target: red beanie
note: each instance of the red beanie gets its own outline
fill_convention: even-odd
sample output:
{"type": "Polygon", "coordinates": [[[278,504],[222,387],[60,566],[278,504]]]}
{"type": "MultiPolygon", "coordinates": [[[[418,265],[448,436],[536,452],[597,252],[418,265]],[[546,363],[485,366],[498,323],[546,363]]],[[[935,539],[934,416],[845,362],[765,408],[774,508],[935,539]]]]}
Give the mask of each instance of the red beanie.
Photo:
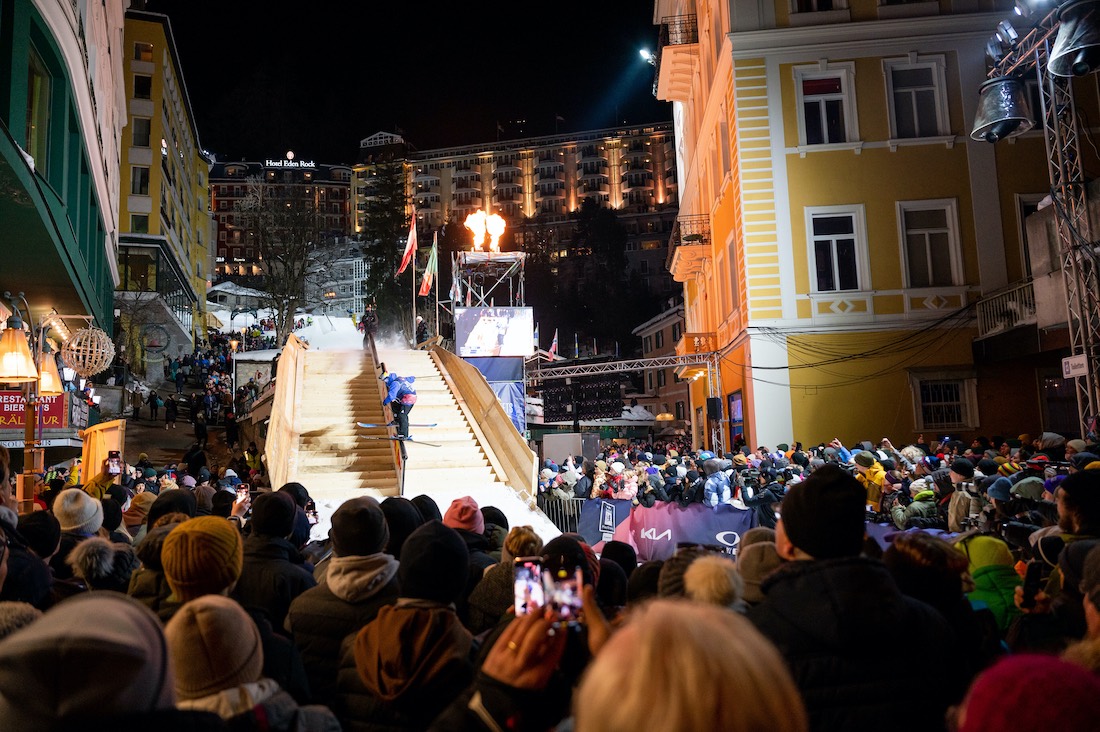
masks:
{"type": "Polygon", "coordinates": [[[476,501],[471,496],[465,496],[453,500],[443,519],[444,525],[457,530],[463,530],[478,534],[484,534],[484,518],[476,501]]]}
{"type": "Polygon", "coordinates": [[[1100,678],[1084,668],[1049,655],[1021,654],[1009,656],[980,674],[970,688],[961,713],[962,721],[958,732],[1007,732],[1048,729],[1064,732],[1089,732],[1096,729],[1100,714],[1100,678]]]}

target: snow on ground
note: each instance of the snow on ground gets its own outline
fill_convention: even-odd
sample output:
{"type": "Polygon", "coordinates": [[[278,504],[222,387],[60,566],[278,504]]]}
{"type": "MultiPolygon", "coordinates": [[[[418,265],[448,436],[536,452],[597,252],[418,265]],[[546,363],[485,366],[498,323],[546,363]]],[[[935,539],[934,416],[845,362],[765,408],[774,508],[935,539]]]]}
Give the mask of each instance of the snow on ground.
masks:
{"type": "MultiPolygon", "coordinates": [[[[308,315],[302,312],[297,316],[304,320],[312,319],[312,324],[294,331],[295,336],[308,343],[313,350],[362,350],[362,336],[349,316],[308,315]]],[[[271,311],[263,309],[258,310],[259,318],[250,312],[236,313],[230,321],[231,310],[219,307],[212,303],[208,303],[209,310],[222,324],[221,333],[239,332],[242,327],[255,326],[261,318],[269,317],[271,311]]],[[[400,337],[380,334],[374,339],[379,349],[395,349],[408,348],[409,344],[400,337]]],[[[275,350],[258,352],[248,352],[254,354],[269,353],[272,358],[275,354],[275,350]]],[[[274,331],[264,331],[265,335],[274,335],[274,331]]]]}

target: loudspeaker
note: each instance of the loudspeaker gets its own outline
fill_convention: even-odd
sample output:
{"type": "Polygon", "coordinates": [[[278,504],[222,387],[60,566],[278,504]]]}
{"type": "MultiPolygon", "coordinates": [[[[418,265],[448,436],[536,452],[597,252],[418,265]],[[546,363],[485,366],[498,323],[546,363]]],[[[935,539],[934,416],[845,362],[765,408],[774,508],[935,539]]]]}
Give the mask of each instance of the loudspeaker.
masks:
{"type": "Polygon", "coordinates": [[[722,417],[722,409],[721,398],[717,397],[709,397],[707,400],[707,415],[708,419],[720,420],[722,417]]]}

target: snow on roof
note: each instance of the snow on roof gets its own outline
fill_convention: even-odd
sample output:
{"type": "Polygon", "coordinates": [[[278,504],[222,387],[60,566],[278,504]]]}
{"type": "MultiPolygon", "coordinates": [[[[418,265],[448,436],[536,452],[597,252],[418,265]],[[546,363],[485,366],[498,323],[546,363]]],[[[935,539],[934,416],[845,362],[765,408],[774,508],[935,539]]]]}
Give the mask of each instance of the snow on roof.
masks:
{"type": "Polygon", "coordinates": [[[240,285],[234,282],[226,280],[207,289],[207,293],[216,292],[223,292],[229,294],[240,296],[255,297],[265,297],[267,293],[240,285]]]}

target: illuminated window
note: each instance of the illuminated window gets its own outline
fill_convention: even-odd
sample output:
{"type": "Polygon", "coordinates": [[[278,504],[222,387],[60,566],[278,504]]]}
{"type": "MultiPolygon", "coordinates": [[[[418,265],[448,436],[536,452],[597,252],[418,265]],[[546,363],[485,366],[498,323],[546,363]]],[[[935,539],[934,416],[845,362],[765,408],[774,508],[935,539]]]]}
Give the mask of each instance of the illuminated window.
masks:
{"type": "Polygon", "coordinates": [[[134,46],[134,60],[138,61],[149,62],[153,62],[153,47],[151,43],[143,42],[136,42],[134,46]]]}
{"type": "Polygon", "coordinates": [[[858,140],[858,127],[856,123],[854,88],[854,67],[851,63],[827,65],[824,69],[819,65],[794,68],[799,116],[799,143],[806,146],[854,142],[858,140]]]}
{"type": "Polygon", "coordinates": [[[26,139],[27,151],[35,161],[37,170],[44,171],[47,166],[47,155],[49,147],[49,129],[51,106],[50,101],[52,86],[52,81],[44,63],[38,53],[31,47],[29,56],[26,127],[26,139]]]}

